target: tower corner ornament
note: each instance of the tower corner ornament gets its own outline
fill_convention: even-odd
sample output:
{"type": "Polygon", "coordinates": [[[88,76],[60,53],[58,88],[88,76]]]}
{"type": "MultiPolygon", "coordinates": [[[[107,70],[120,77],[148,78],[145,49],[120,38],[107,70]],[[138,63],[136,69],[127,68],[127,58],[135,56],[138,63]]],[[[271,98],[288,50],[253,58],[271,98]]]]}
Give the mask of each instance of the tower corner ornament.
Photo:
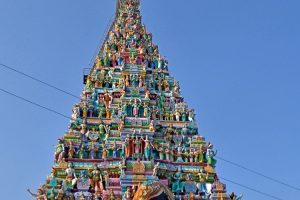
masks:
{"type": "Polygon", "coordinates": [[[237,200],[242,198],[234,194],[227,194],[225,185],[220,182],[215,169],[217,161],[215,158],[216,154],[212,144],[208,143],[198,131],[194,110],[185,103],[181,93],[179,82],[170,75],[168,60],[160,54],[158,46],[153,43],[152,34],[146,31],[146,26],[142,24],[140,10],[140,0],[117,0],[116,15],[112,25],[89,73],[84,75],[84,88],[82,92],[80,102],[73,106],[70,124],[68,130],[57,142],[54,155],[54,163],[50,174],[35,194],[28,190],[33,197],[38,200],[179,200],[183,199],[198,200],[237,200]]]}

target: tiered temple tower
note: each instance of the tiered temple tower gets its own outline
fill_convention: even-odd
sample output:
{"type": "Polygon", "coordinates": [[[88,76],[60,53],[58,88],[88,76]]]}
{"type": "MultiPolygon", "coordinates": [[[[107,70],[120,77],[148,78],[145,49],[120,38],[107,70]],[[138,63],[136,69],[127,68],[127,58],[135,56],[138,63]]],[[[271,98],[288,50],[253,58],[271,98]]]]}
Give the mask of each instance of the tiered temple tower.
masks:
{"type": "Polygon", "coordinates": [[[58,141],[55,152],[54,164],[50,175],[47,179],[45,184],[40,187],[37,194],[32,194],[38,200],[87,200],[102,199],[147,200],[182,199],[221,200],[238,199],[235,195],[227,196],[225,185],[220,182],[215,170],[216,161],[212,144],[206,142],[204,137],[199,134],[195,119],[194,110],[188,107],[181,95],[179,83],[170,75],[168,62],[160,53],[157,45],[152,43],[152,35],[146,29],[141,20],[140,7],[140,0],[118,0],[116,16],[102,47],[89,74],[84,76],[84,87],[81,97],[81,101],[73,107],[69,129],[58,141]]]}

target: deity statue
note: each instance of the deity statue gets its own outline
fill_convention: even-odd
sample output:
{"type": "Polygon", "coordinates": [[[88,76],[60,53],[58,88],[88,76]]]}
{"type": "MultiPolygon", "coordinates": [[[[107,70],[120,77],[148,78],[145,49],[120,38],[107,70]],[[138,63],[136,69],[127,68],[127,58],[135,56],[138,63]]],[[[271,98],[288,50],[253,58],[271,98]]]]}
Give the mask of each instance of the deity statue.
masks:
{"type": "Polygon", "coordinates": [[[170,156],[171,152],[170,147],[170,143],[167,143],[166,145],[165,152],[166,160],[169,161],[170,161],[170,156]]]}
{"type": "Polygon", "coordinates": [[[137,99],[134,100],[133,109],[133,116],[138,116],[139,106],[138,102],[137,104],[137,99]]]}
{"type": "Polygon", "coordinates": [[[175,134],[175,130],[173,126],[173,124],[168,124],[170,125],[166,128],[165,133],[165,138],[167,142],[171,142],[172,136],[173,135],[175,134]]]}
{"type": "Polygon", "coordinates": [[[127,187],[127,189],[124,194],[122,200],[131,200],[132,198],[131,199],[132,195],[130,187],[127,187]]]}
{"type": "Polygon", "coordinates": [[[142,76],[139,76],[139,85],[138,85],[141,89],[144,85],[144,80],[142,76]]]}
{"type": "Polygon", "coordinates": [[[113,158],[117,158],[117,153],[120,148],[118,148],[118,147],[115,140],[114,141],[111,147],[110,148],[113,152],[113,158]]]}
{"type": "Polygon", "coordinates": [[[108,55],[106,53],[103,59],[103,63],[104,67],[109,67],[110,65],[110,60],[108,55]]]}
{"type": "Polygon", "coordinates": [[[207,149],[206,156],[207,163],[213,167],[214,169],[217,161],[214,157],[217,155],[217,151],[215,151],[211,148],[213,148],[213,146],[209,146],[207,149]]]}
{"type": "Polygon", "coordinates": [[[207,194],[208,192],[206,184],[206,180],[208,176],[207,172],[206,174],[203,168],[201,168],[199,174],[198,172],[199,180],[198,189],[202,192],[206,193],[207,194]]]}
{"type": "Polygon", "coordinates": [[[170,89],[169,85],[169,81],[167,77],[165,77],[165,79],[163,81],[163,85],[166,92],[168,92],[170,89]]]}
{"type": "Polygon", "coordinates": [[[130,148],[130,143],[132,140],[129,136],[128,134],[125,139],[124,146],[125,144],[125,156],[127,159],[130,155],[131,151],[130,152],[131,146],[130,148]]]}
{"type": "Polygon", "coordinates": [[[89,91],[92,87],[92,78],[89,76],[88,76],[86,81],[85,90],[89,91]]]}
{"type": "Polygon", "coordinates": [[[175,96],[179,96],[180,94],[180,89],[179,82],[177,81],[175,81],[173,87],[173,91],[172,91],[175,96]]]}
{"type": "Polygon", "coordinates": [[[97,193],[101,193],[103,190],[103,186],[101,173],[99,169],[95,163],[92,171],[90,175],[90,184],[95,191],[97,193]]]}
{"type": "Polygon", "coordinates": [[[65,152],[64,143],[63,139],[58,139],[58,144],[56,145],[55,156],[54,155],[56,163],[59,164],[62,160],[64,156],[65,152]]]}
{"type": "Polygon", "coordinates": [[[164,151],[163,147],[159,146],[161,147],[156,148],[156,149],[159,153],[159,158],[160,160],[164,160],[164,151]]]}
{"type": "Polygon", "coordinates": [[[118,131],[122,131],[124,127],[124,122],[123,115],[124,117],[123,113],[119,118],[120,118],[118,125],[118,131]]]}
{"type": "Polygon", "coordinates": [[[106,132],[105,136],[103,140],[104,141],[106,142],[108,140],[110,133],[110,127],[111,126],[107,125],[105,127],[105,132],[106,132]]]}
{"type": "Polygon", "coordinates": [[[103,98],[106,108],[109,108],[112,101],[112,96],[107,92],[106,92],[103,97],[103,98]]]}
{"type": "Polygon", "coordinates": [[[154,122],[154,120],[151,120],[150,124],[149,125],[149,129],[151,132],[155,132],[156,130],[154,122]]]}
{"type": "Polygon", "coordinates": [[[102,138],[106,132],[105,127],[105,126],[102,120],[101,119],[98,127],[99,131],[99,136],[102,138]]]}
{"type": "Polygon", "coordinates": [[[88,176],[87,171],[83,170],[81,172],[80,170],[80,174],[79,177],[77,181],[77,189],[80,191],[86,191],[88,190],[90,186],[88,176]]]}
{"type": "Polygon", "coordinates": [[[74,154],[75,154],[75,150],[72,144],[72,142],[69,142],[69,146],[67,147],[69,147],[68,156],[69,158],[73,158],[74,154]]]}
{"type": "Polygon", "coordinates": [[[97,155],[97,151],[99,150],[98,143],[94,142],[91,142],[88,149],[89,149],[90,155],[90,159],[96,159],[97,155]]]}
{"type": "Polygon", "coordinates": [[[183,153],[185,160],[184,158],[184,162],[189,162],[189,155],[190,155],[187,149],[185,148],[183,153]]]}
{"type": "Polygon", "coordinates": [[[178,168],[176,173],[174,174],[173,179],[174,181],[172,183],[172,192],[177,193],[175,194],[180,194],[178,193],[183,192],[184,184],[184,182],[182,182],[182,178],[183,180],[181,169],[178,168]]]}
{"type": "Polygon", "coordinates": [[[107,189],[109,185],[109,175],[107,170],[105,171],[104,172],[104,177],[105,189],[107,189]]]}
{"type": "Polygon", "coordinates": [[[53,200],[57,199],[57,194],[56,196],[55,192],[53,187],[51,190],[50,188],[50,192],[47,196],[47,200],[53,200]]]}
{"type": "Polygon", "coordinates": [[[65,192],[70,193],[77,181],[77,179],[76,175],[75,170],[72,163],[68,163],[68,167],[65,171],[66,176],[66,180],[64,181],[63,186],[65,192]]]}
{"type": "Polygon", "coordinates": [[[183,162],[182,155],[183,155],[182,151],[185,149],[181,147],[183,146],[178,146],[177,151],[177,155],[176,153],[177,158],[176,162],[183,162]]]}
{"type": "Polygon", "coordinates": [[[144,153],[144,155],[146,159],[146,160],[150,160],[151,146],[153,147],[152,143],[151,145],[149,138],[148,140],[148,135],[146,135],[146,139],[143,139],[143,137],[140,138],[145,142],[144,153]]]}
{"type": "Polygon", "coordinates": [[[100,76],[99,77],[100,81],[104,81],[105,80],[105,76],[106,72],[104,69],[101,69],[100,72],[100,76]]]}
{"type": "Polygon", "coordinates": [[[203,147],[204,146],[200,145],[199,153],[198,158],[199,158],[199,162],[202,163],[204,162],[204,156],[203,147]]]}
{"type": "Polygon", "coordinates": [[[74,106],[72,110],[72,117],[71,118],[73,122],[75,122],[79,116],[80,112],[80,107],[78,106],[74,106]]]}
{"type": "Polygon", "coordinates": [[[51,175],[47,178],[49,182],[49,186],[52,188],[56,189],[58,185],[58,180],[55,176],[55,174],[54,169],[51,173],[51,175]]]}
{"type": "Polygon", "coordinates": [[[103,145],[102,154],[102,159],[105,160],[107,159],[108,151],[105,145],[103,145]]]}
{"type": "Polygon", "coordinates": [[[154,167],[152,176],[157,176],[157,172],[159,168],[160,163],[158,162],[154,167]]]}
{"type": "Polygon", "coordinates": [[[148,89],[145,93],[145,97],[143,97],[147,100],[150,100],[150,93],[148,89]]]}
{"type": "Polygon", "coordinates": [[[120,163],[118,166],[120,171],[120,177],[124,177],[125,175],[124,168],[125,168],[127,167],[122,164],[124,163],[120,163]]]}
{"type": "Polygon", "coordinates": [[[107,107],[106,108],[106,118],[109,119],[110,119],[112,114],[111,110],[107,107]]]}
{"type": "Polygon", "coordinates": [[[47,195],[46,195],[44,190],[42,186],[37,190],[37,194],[32,193],[29,188],[28,190],[27,188],[27,190],[32,197],[36,198],[36,200],[47,200],[47,195]]]}
{"type": "Polygon", "coordinates": [[[189,130],[187,126],[187,124],[185,124],[181,131],[181,135],[184,137],[188,135],[189,134],[189,130]]]}
{"type": "Polygon", "coordinates": [[[109,200],[115,200],[115,196],[113,190],[114,189],[110,189],[109,200]]]}
{"type": "Polygon", "coordinates": [[[136,138],[134,139],[134,143],[135,149],[134,147],[135,150],[135,154],[140,154],[141,142],[137,135],[136,134],[136,138]]]}
{"type": "Polygon", "coordinates": [[[180,121],[181,113],[179,111],[175,111],[175,117],[176,121],[180,122],[178,121],[180,121]]]}
{"type": "Polygon", "coordinates": [[[194,153],[192,149],[191,148],[189,153],[190,163],[193,163],[194,161],[194,153]]]}
{"type": "Polygon", "coordinates": [[[188,119],[191,123],[192,122],[194,121],[195,113],[194,115],[194,111],[192,108],[188,113],[188,119]]]}

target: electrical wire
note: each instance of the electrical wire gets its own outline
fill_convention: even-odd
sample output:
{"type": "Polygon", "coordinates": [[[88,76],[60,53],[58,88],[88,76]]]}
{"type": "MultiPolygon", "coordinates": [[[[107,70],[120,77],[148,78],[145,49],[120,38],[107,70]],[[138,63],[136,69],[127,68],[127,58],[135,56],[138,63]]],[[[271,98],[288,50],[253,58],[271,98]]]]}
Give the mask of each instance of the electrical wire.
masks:
{"type": "Polygon", "coordinates": [[[1,88],[0,87],[0,91],[1,91],[7,94],[17,98],[21,100],[36,106],[43,109],[58,115],[68,119],[72,119],[66,115],[63,114],[59,112],[52,109],[51,109],[39,104],[27,99],[25,99],[25,98],[13,93],[1,88]]]}
{"type": "Polygon", "coordinates": [[[248,186],[238,183],[234,181],[232,181],[226,178],[218,176],[221,179],[225,181],[229,182],[233,184],[241,187],[251,191],[262,195],[268,197],[272,199],[279,200],[284,200],[284,199],[274,196],[265,192],[263,192],[261,191],[248,186]]]}
{"type": "Polygon", "coordinates": [[[0,63],[0,66],[9,70],[14,71],[14,72],[31,79],[42,84],[47,86],[53,89],[57,90],[74,98],[79,99],[81,98],[79,97],[78,96],[71,93],[65,90],[59,88],[53,85],[39,79],[23,72],[12,67],[4,64],[0,63]]]}
{"type": "Polygon", "coordinates": [[[263,174],[261,173],[246,167],[234,162],[228,160],[220,157],[218,156],[214,156],[218,159],[228,163],[232,165],[247,171],[259,176],[260,176],[271,181],[282,185],[291,189],[293,189],[297,191],[300,191],[300,188],[296,187],[284,182],[271,177],[263,174]]]}

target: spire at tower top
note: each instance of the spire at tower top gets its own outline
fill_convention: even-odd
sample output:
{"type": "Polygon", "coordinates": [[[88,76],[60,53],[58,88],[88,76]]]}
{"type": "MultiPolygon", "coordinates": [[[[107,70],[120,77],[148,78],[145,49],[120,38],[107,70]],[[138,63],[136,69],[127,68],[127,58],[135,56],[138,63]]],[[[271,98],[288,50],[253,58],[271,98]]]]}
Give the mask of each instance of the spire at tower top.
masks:
{"type": "Polygon", "coordinates": [[[135,9],[135,11],[139,11],[140,9],[140,1],[142,0],[117,0],[116,13],[116,18],[119,15],[120,11],[124,11],[128,10],[129,7],[135,9]]]}

